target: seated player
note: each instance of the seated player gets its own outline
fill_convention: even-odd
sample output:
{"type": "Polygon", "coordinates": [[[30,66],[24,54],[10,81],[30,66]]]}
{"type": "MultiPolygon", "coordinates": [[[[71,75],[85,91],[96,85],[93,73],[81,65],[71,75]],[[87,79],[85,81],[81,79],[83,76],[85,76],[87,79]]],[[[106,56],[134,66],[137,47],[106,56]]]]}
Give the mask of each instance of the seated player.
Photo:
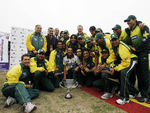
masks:
{"type": "Polygon", "coordinates": [[[56,88],[60,87],[59,86],[60,81],[61,82],[64,77],[64,73],[63,58],[63,49],[62,45],[63,47],[63,43],[61,40],[57,42],[57,48],[51,52],[49,61],[50,67],[50,71],[52,72],[53,76],[53,77],[52,81],[55,87],[56,88]]]}
{"type": "Polygon", "coordinates": [[[37,51],[39,52],[38,53],[36,57],[31,58],[30,65],[30,70],[33,75],[33,85],[34,83],[33,87],[37,89],[43,90],[51,92],[54,91],[54,87],[51,81],[52,75],[50,72],[50,66],[49,62],[45,59],[45,51],[41,49],[37,51]]]}
{"type": "Polygon", "coordinates": [[[103,78],[105,77],[104,73],[106,73],[110,74],[110,70],[112,67],[113,65],[114,67],[114,63],[110,64],[112,65],[107,65],[107,67],[103,68],[102,69],[101,65],[105,64],[107,59],[109,56],[109,50],[107,49],[103,49],[101,53],[102,53],[102,55],[99,60],[99,64],[95,70],[94,73],[96,75],[96,79],[98,79],[93,82],[93,86],[99,88],[97,89],[103,90],[105,88],[105,84],[103,78]]]}
{"type": "Polygon", "coordinates": [[[103,99],[107,99],[113,97],[113,93],[114,95],[116,88],[117,90],[118,82],[117,80],[117,83],[116,83],[110,80],[112,79],[109,78],[115,79],[119,79],[119,73],[116,72],[114,73],[113,74],[111,70],[113,70],[111,69],[115,67],[116,63],[112,62],[110,65],[106,65],[106,67],[104,67],[100,66],[106,63],[106,61],[109,57],[109,53],[108,49],[103,49],[102,52],[101,65],[99,66],[97,67],[100,68],[96,71],[101,72],[101,79],[98,80],[94,82],[94,85],[98,87],[103,87],[104,94],[100,97],[103,99]]]}
{"type": "Polygon", "coordinates": [[[81,51],[80,47],[78,50],[77,48],[76,54],[78,57],[81,63],[83,59],[82,49],[81,51]]]}
{"type": "Polygon", "coordinates": [[[89,87],[93,85],[92,84],[95,79],[94,73],[95,65],[94,60],[90,55],[90,53],[88,49],[85,49],[83,52],[83,59],[82,64],[79,65],[81,66],[79,66],[81,70],[82,75],[81,73],[82,78],[85,78],[82,80],[86,80],[84,81],[85,83],[85,85],[89,87]]]}
{"type": "Polygon", "coordinates": [[[97,46],[94,41],[94,43],[93,44],[93,39],[89,37],[87,37],[85,42],[86,42],[85,48],[89,50],[90,54],[90,56],[94,58],[95,60],[95,64],[97,67],[98,63],[99,51],[97,46]]]}
{"type": "Polygon", "coordinates": [[[31,99],[38,97],[39,93],[39,90],[35,89],[32,89],[31,80],[31,75],[29,66],[30,62],[30,56],[28,54],[24,54],[21,58],[21,63],[15,66],[9,70],[6,76],[6,82],[4,83],[4,87],[2,88],[2,92],[5,97],[7,97],[7,99],[4,107],[8,107],[13,104],[17,102],[22,105],[23,105],[24,111],[25,113],[29,113],[35,110],[36,108],[36,106],[35,105],[31,103],[31,99]]]}
{"type": "Polygon", "coordinates": [[[80,64],[75,68],[76,78],[79,84],[79,86],[85,85],[84,84],[84,76],[82,76],[81,70],[83,58],[82,50],[81,49],[77,49],[76,53],[78,58],[79,58],[80,62],[80,64]]]}
{"type": "Polygon", "coordinates": [[[79,66],[80,62],[77,56],[73,54],[73,49],[72,48],[68,48],[67,51],[67,55],[63,58],[64,72],[64,80],[66,80],[66,78],[69,79],[75,79],[76,77],[74,70],[77,66],[78,64],[79,66]]]}

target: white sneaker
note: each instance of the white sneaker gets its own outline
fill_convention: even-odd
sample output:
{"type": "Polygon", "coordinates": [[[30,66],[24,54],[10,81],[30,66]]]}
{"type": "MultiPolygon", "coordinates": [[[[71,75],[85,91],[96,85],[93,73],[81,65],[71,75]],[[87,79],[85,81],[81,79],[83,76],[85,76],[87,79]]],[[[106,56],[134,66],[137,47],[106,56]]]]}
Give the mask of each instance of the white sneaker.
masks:
{"type": "Polygon", "coordinates": [[[139,92],[137,96],[139,98],[143,97],[141,96],[141,92],[139,92]]]}
{"type": "Polygon", "coordinates": [[[12,97],[9,96],[6,101],[4,105],[4,107],[8,107],[16,103],[16,99],[12,97]]]}
{"type": "Polygon", "coordinates": [[[118,95],[120,95],[120,91],[118,91],[118,95]]]}
{"type": "Polygon", "coordinates": [[[113,97],[113,94],[111,93],[105,92],[107,93],[105,93],[100,97],[103,99],[108,99],[113,97]]]}
{"type": "Polygon", "coordinates": [[[79,84],[78,87],[81,88],[83,86],[79,84]]]}
{"type": "Polygon", "coordinates": [[[118,99],[117,101],[116,99],[116,103],[121,105],[129,103],[131,101],[123,99],[122,101],[122,99],[118,99]]]}
{"type": "Polygon", "coordinates": [[[135,96],[130,94],[129,94],[129,98],[133,98],[134,100],[135,96]]]}
{"type": "Polygon", "coordinates": [[[25,106],[25,108],[24,113],[30,113],[36,109],[38,108],[33,104],[30,102],[28,102],[25,106]]]}

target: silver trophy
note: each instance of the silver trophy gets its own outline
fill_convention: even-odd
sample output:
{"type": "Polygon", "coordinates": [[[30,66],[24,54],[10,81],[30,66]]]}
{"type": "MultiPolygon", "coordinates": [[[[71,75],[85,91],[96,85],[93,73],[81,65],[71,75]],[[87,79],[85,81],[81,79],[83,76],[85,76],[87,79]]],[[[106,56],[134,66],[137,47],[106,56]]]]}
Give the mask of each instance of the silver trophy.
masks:
{"type": "Polygon", "coordinates": [[[65,88],[63,89],[67,89],[67,92],[65,96],[66,99],[71,99],[72,97],[72,95],[70,93],[71,89],[76,88],[78,86],[78,82],[76,80],[72,79],[65,79],[67,80],[63,80],[63,81],[59,83],[60,87],[65,88]]]}

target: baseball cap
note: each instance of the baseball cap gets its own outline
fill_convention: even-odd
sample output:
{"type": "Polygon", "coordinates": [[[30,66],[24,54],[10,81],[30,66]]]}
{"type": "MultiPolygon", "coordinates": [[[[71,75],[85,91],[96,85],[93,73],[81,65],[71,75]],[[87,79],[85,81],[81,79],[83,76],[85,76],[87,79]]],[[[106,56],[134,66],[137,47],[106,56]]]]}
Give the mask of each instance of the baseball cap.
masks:
{"type": "Polygon", "coordinates": [[[129,15],[127,19],[123,21],[126,22],[127,22],[131,20],[131,19],[135,19],[137,18],[133,15],[129,15]]]}
{"type": "Polygon", "coordinates": [[[100,33],[97,33],[95,37],[95,39],[96,41],[100,39],[100,38],[104,38],[104,35],[100,33]]]}
{"type": "Polygon", "coordinates": [[[45,54],[45,51],[43,49],[39,49],[38,52],[38,54],[42,53],[45,54]]]}
{"type": "Polygon", "coordinates": [[[111,29],[114,30],[121,29],[121,26],[118,24],[117,24],[111,29]]]}
{"type": "Polygon", "coordinates": [[[115,34],[111,34],[110,40],[115,39],[119,39],[119,37],[115,34]]]}

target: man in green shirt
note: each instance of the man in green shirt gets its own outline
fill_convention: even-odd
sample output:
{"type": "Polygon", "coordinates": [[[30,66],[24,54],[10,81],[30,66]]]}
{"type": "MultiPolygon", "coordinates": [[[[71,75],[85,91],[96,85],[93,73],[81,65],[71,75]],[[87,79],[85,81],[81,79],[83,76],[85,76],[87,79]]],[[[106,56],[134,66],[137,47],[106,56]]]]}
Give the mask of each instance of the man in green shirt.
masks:
{"type": "Polygon", "coordinates": [[[11,105],[16,103],[17,102],[22,105],[23,105],[24,111],[25,113],[29,113],[36,109],[36,107],[35,105],[31,103],[31,99],[38,97],[39,93],[39,90],[35,89],[32,88],[31,77],[33,75],[31,75],[29,66],[30,62],[30,56],[28,54],[24,54],[21,59],[21,63],[15,66],[9,70],[6,76],[6,82],[4,83],[4,87],[2,88],[2,92],[5,97],[7,97],[7,99],[5,103],[4,107],[9,107],[11,105]]]}
{"type": "Polygon", "coordinates": [[[129,26],[129,28],[128,28],[130,32],[129,32],[130,34],[128,39],[130,43],[127,44],[130,46],[130,47],[138,57],[138,63],[137,67],[136,71],[137,69],[138,86],[140,93],[141,91],[141,96],[142,96],[139,100],[139,102],[147,102],[148,100],[148,96],[149,80],[149,60],[150,56],[149,58],[150,50],[150,41],[149,28],[145,25],[144,24],[144,29],[143,27],[142,31],[138,25],[138,23],[136,17],[134,15],[130,15],[124,22],[128,22],[127,23],[129,26]]]}
{"type": "Polygon", "coordinates": [[[51,70],[50,68],[50,70],[52,74],[53,78],[52,81],[55,87],[56,88],[60,87],[59,86],[60,81],[61,82],[64,77],[64,73],[63,58],[63,48],[62,47],[63,43],[60,39],[57,43],[57,48],[51,52],[49,62],[51,70]]]}
{"type": "Polygon", "coordinates": [[[30,63],[30,70],[33,75],[33,81],[34,85],[33,87],[37,89],[43,90],[51,92],[54,91],[54,87],[51,80],[52,79],[51,74],[51,68],[49,63],[45,58],[45,51],[41,49],[37,51],[39,52],[38,53],[36,57],[31,58],[30,63]]]}

